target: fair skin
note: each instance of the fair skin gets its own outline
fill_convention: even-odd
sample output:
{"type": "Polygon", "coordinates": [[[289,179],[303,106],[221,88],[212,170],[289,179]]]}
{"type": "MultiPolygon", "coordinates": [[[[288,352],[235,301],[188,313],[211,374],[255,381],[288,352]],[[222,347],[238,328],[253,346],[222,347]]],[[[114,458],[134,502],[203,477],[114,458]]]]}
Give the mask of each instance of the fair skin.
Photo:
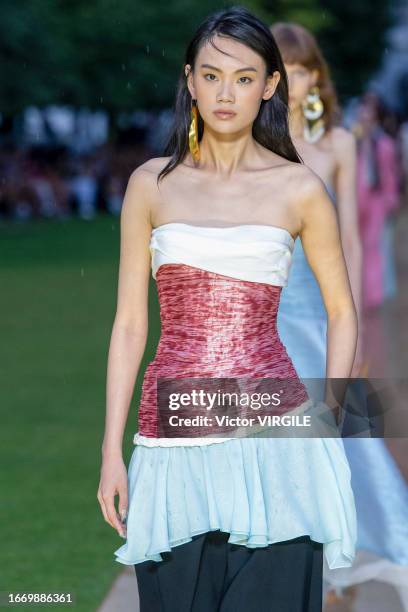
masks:
{"type": "Polygon", "coordinates": [[[200,143],[201,160],[196,166],[190,154],[157,186],[157,175],[170,158],[154,158],[138,167],[130,176],[122,207],[120,259],[117,307],[112,332],[108,358],[106,423],[102,449],[101,476],[97,495],[105,520],[120,533],[126,533],[115,509],[115,496],[119,494],[119,511],[128,508],[127,474],[122,455],[123,435],[135,382],[146,344],[148,320],[148,288],[151,271],[151,257],[149,249],[152,228],[170,222],[183,222],[195,225],[237,225],[246,223],[275,225],[288,230],[295,239],[299,235],[311,266],[319,283],[328,315],[329,339],[327,377],[348,378],[354,357],[357,332],[357,322],[335,212],[329,204],[327,192],[318,176],[304,165],[289,161],[258,144],[252,136],[252,124],[258,112],[262,99],[268,100],[273,96],[280,79],[279,71],[266,78],[264,61],[259,55],[238,41],[217,36],[214,43],[230,56],[222,53],[209,44],[202,47],[197,55],[194,73],[189,65],[185,66],[186,82],[192,97],[198,100],[199,111],[205,123],[204,135],[200,143]],[[233,109],[237,113],[232,119],[222,120],[212,113],[219,108],[233,109]]]}
{"type": "Polygon", "coordinates": [[[303,136],[304,118],[302,108],[302,102],[311,88],[318,82],[319,74],[317,70],[310,70],[298,63],[290,64],[285,64],[289,86],[289,122],[291,136],[297,150],[306,164],[328,185],[332,186],[336,195],[336,202],[339,218],[340,233],[354,300],[357,312],[359,333],[355,359],[351,376],[358,376],[363,360],[362,339],[363,335],[362,331],[361,286],[362,249],[358,226],[358,210],[356,196],[356,145],[354,136],[342,127],[334,127],[325,134],[315,143],[308,143],[303,136]]]}

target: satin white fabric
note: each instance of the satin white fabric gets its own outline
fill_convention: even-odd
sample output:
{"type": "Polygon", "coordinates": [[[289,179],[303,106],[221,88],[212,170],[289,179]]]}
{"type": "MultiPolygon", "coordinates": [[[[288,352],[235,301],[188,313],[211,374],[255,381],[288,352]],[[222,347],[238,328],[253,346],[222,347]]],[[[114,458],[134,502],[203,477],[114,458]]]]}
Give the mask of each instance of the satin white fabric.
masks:
{"type": "Polygon", "coordinates": [[[152,274],[154,279],[161,264],[169,263],[181,263],[238,279],[281,286],[287,285],[295,241],[287,229],[269,225],[242,225],[223,227],[199,226],[175,222],[165,224],[153,229],[150,244],[150,250],[152,257],[152,274]]]}

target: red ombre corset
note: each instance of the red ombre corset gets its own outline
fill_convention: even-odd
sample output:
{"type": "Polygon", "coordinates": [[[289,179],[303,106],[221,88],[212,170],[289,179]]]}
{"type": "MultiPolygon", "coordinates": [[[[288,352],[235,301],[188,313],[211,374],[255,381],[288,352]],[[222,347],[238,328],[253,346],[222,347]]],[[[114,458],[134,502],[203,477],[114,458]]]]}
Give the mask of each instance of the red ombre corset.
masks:
{"type": "MultiPolygon", "coordinates": [[[[153,230],[151,243],[152,271],[157,284],[161,321],[161,335],[154,360],[148,364],[145,374],[139,411],[139,431],[134,441],[154,446],[154,441],[144,438],[158,438],[157,399],[157,378],[227,378],[232,377],[292,379],[282,410],[287,411],[300,405],[308,400],[306,389],[298,378],[291,360],[277,333],[277,313],[282,286],[286,285],[291,262],[294,240],[287,230],[273,226],[261,225],[242,225],[225,228],[196,226],[179,223],[168,223],[153,230]]],[[[163,445],[171,445],[177,438],[167,438],[163,445]]],[[[204,439],[195,439],[195,444],[208,443],[204,439]]]]}

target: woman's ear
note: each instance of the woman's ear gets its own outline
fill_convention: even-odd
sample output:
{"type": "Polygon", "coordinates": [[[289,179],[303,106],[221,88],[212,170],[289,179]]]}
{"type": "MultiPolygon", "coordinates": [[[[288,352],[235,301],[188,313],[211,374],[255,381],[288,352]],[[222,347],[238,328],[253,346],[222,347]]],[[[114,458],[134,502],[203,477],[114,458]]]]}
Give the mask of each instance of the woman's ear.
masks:
{"type": "Polygon", "coordinates": [[[318,69],[314,69],[311,71],[312,75],[312,84],[314,87],[317,83],[319,79],[320,74],[318,69]]]}
{"type": "Polygon", "coordinates": [[[191,95],[192,99],[196,99],[195,92],[195,90],[193,82],[193,72],[190,64],[186,64],[184,69],[185,71],[187,86],[191,95]]]}
{"type": "Polygon", "coordinates": [[[265,87],[263,95],[263,99],[268,100],[272,97],[275,91],[280,79],[280,72],[276,70],[273,74],[267,77],[267,83],[265,87]]]}

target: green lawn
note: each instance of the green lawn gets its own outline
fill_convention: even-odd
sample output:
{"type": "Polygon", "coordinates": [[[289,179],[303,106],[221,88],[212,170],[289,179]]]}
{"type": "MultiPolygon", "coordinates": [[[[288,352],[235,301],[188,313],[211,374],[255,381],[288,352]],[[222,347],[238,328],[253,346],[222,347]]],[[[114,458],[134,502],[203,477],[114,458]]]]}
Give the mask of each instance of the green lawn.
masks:
{"type": "MultiPolygon", "coordinates": [[[[88,612],[96,610],[122,565],[116,562],[113,553],[124,542],[103,519],[96,496],[99,479],[100,451],[104,424],[106,365],[111,328],[115,312],[119,248],[119,219],[102,215],[94,221],[39,221],[20,224],[4,223],[0,226],[1,306],[1,484],[0,519],[1,531],[0,591],[73,592],[77,601],[75,610],[88,612]]],[[[124,457],[127,464],[133,449],[132,437],[137,428],[137,411],[141,381],[146,363],[153,358],[160,330],[157,297],[153,279],[150,294],[150,323],[149,340],[135,389],[124,441],[124,457]]],[[[50,610],[61,610],[63,606],[46,606],[50,610]]],[[[18,610],[33,609],[22,605],[18,610]]]]}

